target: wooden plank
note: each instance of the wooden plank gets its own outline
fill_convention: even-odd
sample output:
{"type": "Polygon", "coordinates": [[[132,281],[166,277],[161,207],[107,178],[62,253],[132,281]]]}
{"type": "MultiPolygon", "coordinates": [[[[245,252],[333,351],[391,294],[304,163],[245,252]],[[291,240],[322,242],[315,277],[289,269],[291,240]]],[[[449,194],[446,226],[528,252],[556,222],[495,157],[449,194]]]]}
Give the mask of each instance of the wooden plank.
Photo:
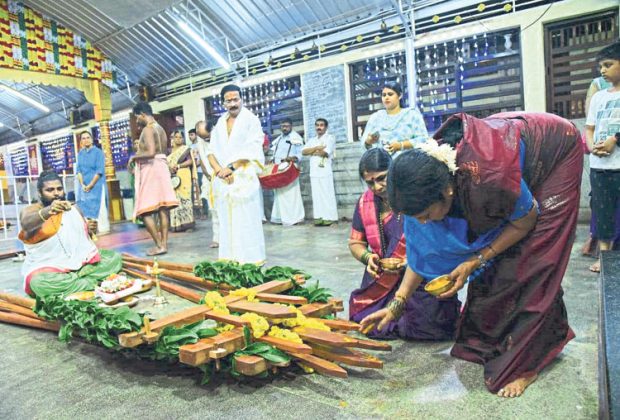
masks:
{"type": "MultiPolygon", "coordinates": [[[[171,262],[158,260],[158,264],[160,268],[169,269],[178,271],[182,271],[190,273],[193,273],[194,265],[192,264],[175,263],[171,262]]],[[[122,253],[122,257],[123,261],[127,261],[140,264],[151,266],[153,265],[153,260],[139,257],[133,255],[128,253],[122,253]]]]}
{"type": "Polygon", "coordinates": [[[262,301],[268,302],[279,303],[291,304],[296,305],[303,305],[308,303],[306,298],[298,296],[291,296],[278,294],[268,293],[257,293],[256,298],[262,301]]]}
{"type": "Polygon", "coordinates": [[[297,333],[303,341],[330,346],[351,347],[355,347],[356,343],[356,340],[343,334],[336,333],[328,331],[324,331],[316,329],[304,327],[297,327],[292,330],[297,333]]]}
{"type": "Polygon", "coordinates": [[[266,371],[268,367],[268,363],[263,357],[252,355],[243,355],[235,357],[235,367],[236,371],[243,375],[248,376],[255,376],[262,373],[266,371]]]}
{"type": "Polygon", "coordinates": [[[339,298],[329,298],[327,303],[332,305],[332,310],[335,314],[335,312],[340,312],[344,310],[343,299],[339,298]]]}
{"type": "Polygon", "coordinates": [[[221,314],[214,311],[209,312],[205,313],[205,318],[211,319],[219,322],[234,325],[238,327],[249,326],[250,322],[241,318],[241,317],[233,315],[221,314]]]}
{"type": "Polygon", "coordinates": [[[325,375],[329,376],[333,376],[343,378],[347,378],[348,374],[346,370],[337,365],[333,363],[315,356],[309,354],[293,353],[288,353],[295,359],[300,361],[304,364],[314,369],[318,372],[325,375]]]}
{"type": "Polygon", "coordinates": [[[12,294],[6,293],[0,293],[0,299],[10,303],[14,304],[30,309],[34,308],[35,304],[35,300],[30,298],[12,294]]]}
{"type": "MultiPolygon", "coordinates": [[[[284,292],[294,287],[293,281],[289,280],[275,280],[250,288],[258,293],[271,293],[275,294],[284,292]]],[[[298,279],[295,281],[299,284],[303,284],[306,282],[302,279],[298,279]]]]}
{"type": "Polygon", "coordinates": [[[313,303],[305,305],[298,308],[302,313],[304,315],[308,317],[315,317],[320,318],[331,314],[333,311],[332,305],[328,303],[313,303]]]}
{"type": "Polygon", "coordinates": [[[313,344],[312,347],[314,355],[331,361],[359,367],[381,369],[383,368],[383,361],[373,356],[359,351],[343,348],[330,347],[313,344]]]}
{"type": "Polygon", "coordinates": [[[192,366],[199,366],[209,361],[209,352],[213,349],[215,345],[211,339],[212,338],[205,338],[193,344],[188,344],[184,345],[179,348],[179,362],[192,366]]]}
{"type": "Polygon", "coordinates": [[[12,324],[25,326],[52,331],[58,331],[60,328],[60,324],[56,322],[52,322],[35,319],[23,315],[12,313],[4,312],[0,312],[0,322],[8,323],[12,324]]]}
{"type": "Polygon", "coordinates": [[[310,346],[303,344],[290,341],[275,337],[265,335],[264,336],[254,340],[266,343],[271,345],[279,349],[287,352],[291,352],[303,354],[311,354],[312,350],[310,346]]]}
{"type": "Polygon", "coordinates": [[[347,331],[358,331],[360,327],[360,324],[350,321],[342,319],[333,319],[313,318],[321,322],[332,329],[336,330],[347,331]]]}
{"type": "Polygon", "coordinates": [[[179,348],[179,359],[182,363],[194,366],[201,365],[214,358],[214,352],[217,353],[217,358],[223,357],[245,347],[245,342],[243,334],[243,329],[237,328],[233,330],[224,332],[212,337],[201,339],[197,343],[184,345],[179,348]]]}
{"type": "Polygon", "coordinates": [[[392,351],[392,346],[388,343],[371,340],[366,339],[362,339],[352,338],[356,342],[353,347],[361,348],[366,349],[378,351],[392,351]]]}
{"type": "Polygon", "coordinates": [[[227,304],[228,308],[232,311],[245,313],[246,312],[252,312],[264,317],[271,319],[277,319],[292,318],[296,317],[296,313],[288,307],[257,302],[250,302],[243,300],[227,304]]]}

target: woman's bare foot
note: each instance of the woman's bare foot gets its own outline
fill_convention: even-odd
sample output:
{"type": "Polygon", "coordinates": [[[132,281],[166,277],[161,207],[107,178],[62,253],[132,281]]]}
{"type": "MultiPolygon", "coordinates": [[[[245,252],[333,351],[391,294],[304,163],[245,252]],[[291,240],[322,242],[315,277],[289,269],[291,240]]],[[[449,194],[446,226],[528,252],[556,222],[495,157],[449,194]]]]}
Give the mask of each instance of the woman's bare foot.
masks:
{"type": "Polygon", "coordinates": [[[219,243],[217,242],[212,242],[209,246],[209,248],[219,248],[219,243]]]}
{"type": "Polygon", "coordinates": [[[497,392],[497,396],[508,398],[518,397],[522,395],[525,389],[537,379],[537,375],[532,375],[534,376],[528,377],[520,378],[508,384],[497,392]]]}
{"type": "Polygon", "coordinates": [[[148,249],[146,253],[147,256],[153,256],[165,254],[167,253],[167,249],[162,247],[153,247],[149,249],[148,249]]]}
{"type": "Polygon", "coordinates": [[[596,262],[592,264],[589,268],[589,270],[596,273],[600,273],[600,260],[597,260],[596,262]]]}

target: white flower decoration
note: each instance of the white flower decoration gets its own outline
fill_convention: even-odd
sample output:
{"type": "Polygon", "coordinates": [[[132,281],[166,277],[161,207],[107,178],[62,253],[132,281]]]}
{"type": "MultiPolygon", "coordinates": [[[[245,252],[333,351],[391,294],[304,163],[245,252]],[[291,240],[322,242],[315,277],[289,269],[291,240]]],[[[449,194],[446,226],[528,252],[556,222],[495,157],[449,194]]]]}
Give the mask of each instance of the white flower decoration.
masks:
{"type": "Polygon", "coordinates": [[[447,144],[440,145],[433,139],[429,139],[425,142],[415,144],[414,147],[421,150],[427,154],[438,160],[446,165],[451,173],[454,175],[457,169],[456,160],[456,150],[451,147],[447,144]]]}

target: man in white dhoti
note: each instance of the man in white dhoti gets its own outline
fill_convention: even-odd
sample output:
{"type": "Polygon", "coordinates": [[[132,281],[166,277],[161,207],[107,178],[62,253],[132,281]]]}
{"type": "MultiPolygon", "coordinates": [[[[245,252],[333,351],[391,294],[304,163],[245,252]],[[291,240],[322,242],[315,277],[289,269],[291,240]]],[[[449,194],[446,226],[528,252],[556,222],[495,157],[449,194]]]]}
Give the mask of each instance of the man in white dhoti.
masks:
{"type": "Polygon", "coordinates": [[[302,151],[303,156],[310,156],[310,173],[313,207],[313,213],[316,226],[328,226],[338,220],[337,205],[334,187],[332,167],[332,162],[334,155],[336,141],[334,137],[327,133],[328,125],[328,121],[323,118],[318,118],[315,122],[316,137],[311,138],[302,151]]]}
{"type": "Polygon", "coordinates": [[[209,163],[208,158],[210,143],[211,132],[213,128],[212,124],[204,121],[199,121],[196,125],[195,130],[197,135],[195,145],[195,149],[199,155],[200,165],[203,175],[201,185],[201,200],[205,200],[209,205],[212,222],[212,227],[213,235],[211,244],[208,246],[211,248],[219,248],[219,220],[216,202],[216,197],[214,185],[216,176],[214,170],[209,163]]]}
{"type": "Polygon", "coordinates": [[[242,105],[239,86],[226,84],[221,91],[221,99],[227,111],[218,121],[211,134],[211,143],[208,152],[208,160],[215,174],[216,205],[220,222],[220,237],[219,258],[238,261],[242,263],[257,263],[265,261],[265,249],[260,195],[261,189],[258,177],[265,157],[262,150],[263,134],[259,119],[242,105]]]}
{"type": "MultiPolygon", "coordinates": [[[[299,178],[290,184],[282,188],[274,189],[274,201],[271,216],[271,222],[288,226],[294,225],[303,221],[305,216],[299,181],[299,178]]],[[[273,163],[278,164],[280,169],[285,165],[298,164],[302,157],[303,139],[299,134],[292,130],[292,119],[286,118],[281,121],[280,128],[282,133],[273,143],[271,149],[273,152],[273,163]]]]}

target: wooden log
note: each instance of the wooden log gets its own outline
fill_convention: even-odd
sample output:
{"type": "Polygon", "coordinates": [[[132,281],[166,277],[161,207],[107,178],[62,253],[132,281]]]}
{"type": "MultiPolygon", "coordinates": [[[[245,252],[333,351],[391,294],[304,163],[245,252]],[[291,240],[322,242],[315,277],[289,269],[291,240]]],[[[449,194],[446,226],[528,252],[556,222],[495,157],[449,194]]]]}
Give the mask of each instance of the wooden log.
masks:
{"type": "Polygon", "coordinates": [[[296,317],[296,313],[288,307],[257,302],[249,302],[245,300],[241,300],[226,305],[232,311],[245,313],[246,312],[252,312],[264,317],[271,319],[277,319],[292,318],[296,317]]]}
{"type": "Polygon", "coordinates": [[[327,331],[304,327],[297,327],[292,330],[297,333],[303,341],[330,346],[349,347],[355,347],[356,343],[356,340],[346,335],[327,331]]]}
{"type": "Polygon", "coordinates": [[[362,352],[346,348],[329,347],[316,344],[312,344],[312,353],[317,356],[334,362],[343,363],[352,366],[380,369],[383,367],[383,363],[380,359],[362,352]]]}
{"type": "Polygon", "coordinates": [[[293,353],[289,353],[293,358],[302,362],[302,363],[311,367],[321,374],[343,378],[348,378],[348,372],[336,364],[313,355],[309,354],[293,353]]]}
{"type": "Polygon", "coordinates": [[[243,375],[248,376],[255,376],[267,371],[268,365],[267,361],[263,357],[252,355],[242,355],[235,357],[235,368],[237,372],[243,375]]]}
{"type": "Polygon", "coordinates": [[[45,321],[39,319],[35,319],[22,315],[14,313],[4,312],[0,312],[0,322],[2,322],[30,327],[52,331],[58,331],[60,328],[60,324],[56,322],[45,321]]]}
{"type": "Polygon", "coordinates": [[[304,305],[298,308],[306,317],[313,317],[320,318],[329,315],[331,315],[333,311],[331,303],[309,303],[311,304],[304,305]]]}
{"type": "Polygon", "coordinates": [[[34,308],[36,302],[34,299],[17,295],[6,293],[0,293],[0,300],[4,300],[4,301],[30,309],[34,308]]]}
{"type": "Polygon", "coordinates": [[[280,338],[265,335],[255,340],[257,341],[266,343],[272,345],[272,346],[284,351],[289,352],[304,354],[312,354],[312,348],[306,344],[298,343],[280,338]]]}
{"type": "MultiPolygon", "coordinates": [[[[158,264],[160,268],[168,269],[178,271],[193,273],[194,266],[193,264],[175,263],[166,261],[162,261],[158,260],[158,264]]],[[[153,265],[153,260],[139,257],[126,253],[122,253],[122,257],[123,261],[126,261],[139,264],[151,266],[153,265]]]]}
{"type": "Polygon", "coordinates": [[[334,330],[347,331],[359,331],[360,324],[350,321],[342,319],[332,319],[316,318],[316,320],[321,322],[325,325],[329,327],[334,330]]]}
{"type": "Polygon", "coordinates": [[[299,305],[303,305],[308,303],[306,298],[298,296],[292,296],[284,295],[269,293],[259,293],[255,296],[258,300],[267,302],[288,304],[299,305]]]}
{"type": "Polygon", "coordinates": [[[16,313],[25,316],[35,319],[44,320],[40,318],[30,309],[25,308],[22,306],[10,303],[4,301],[0,301],[0,311],[16,313]]]}

